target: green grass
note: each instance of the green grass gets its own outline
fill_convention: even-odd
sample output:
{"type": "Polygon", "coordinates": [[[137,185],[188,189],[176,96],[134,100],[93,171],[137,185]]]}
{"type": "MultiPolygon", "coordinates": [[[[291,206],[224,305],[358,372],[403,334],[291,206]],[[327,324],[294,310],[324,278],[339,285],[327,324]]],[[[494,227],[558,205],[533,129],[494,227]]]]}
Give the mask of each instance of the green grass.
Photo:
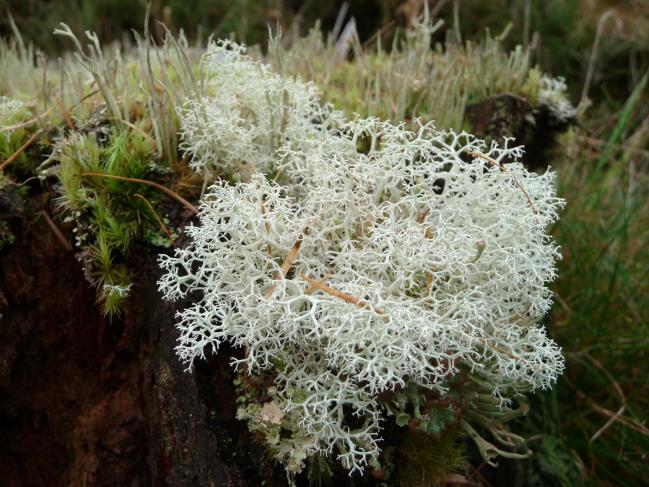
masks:
{"type": "Polygon", "coordinates": [[[577,161],[566,161],[560,169],[560,190],[568,199],[568,205],[555,230],[556,237],[563,249],[564,259],[559,268],[560,278],[554,287],[559,302],[554,311],[554,334],[567,353],[567,372],[559,388],[559,404],[562,433],[567,446],[578,452],[584,464],[587,478],[595,482],[619,485],[639,485],[649,477],[649,466],[643,457],[649,450],[649,429],[643,426],[649,406],[649,388],[647,358],[649,346],[649,233],[649,203],[643,190],[649,183],[649,176],[645,170],[633,170],[633,160],[619,154],[615,157],[607,156],[608,165],[599,164],[607,149],[595,159],[582,154],[577,161]],[[606,430],[600,430],[611,418],[604,410],[616,412],[624,405],[623,415],[606,430]]]}

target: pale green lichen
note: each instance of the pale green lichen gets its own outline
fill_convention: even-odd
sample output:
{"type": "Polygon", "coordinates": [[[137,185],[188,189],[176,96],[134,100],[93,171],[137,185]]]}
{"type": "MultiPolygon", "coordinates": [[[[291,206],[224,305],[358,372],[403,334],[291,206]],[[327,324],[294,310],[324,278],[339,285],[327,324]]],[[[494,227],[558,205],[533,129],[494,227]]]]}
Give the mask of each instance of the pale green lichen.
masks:
{"type": "MultiPolygon", "coordinates": [[[[294,413],[285,413],[274,399],[262,404],[250,403],[237,409],[237,419],[247,421],[248,427],[251,432],[261,434],[267,447],[273,458],[283,464],[289,476],[300,472],[305,468],[307,459],[312,457],[317,451],[313,439],[299,424],[299,415],[294,413]]],[[[277,392],[273,387],[268,391],[271,396],[277,392]]]]}
{"type": "MultiPolygon", "coordinates": [[[[551,292],[546,285],[556,277],[555,261],[560,254],[546,233],[563,202],[555,196],[553,171],[535,174],[518,162],[523,151],[506,139],[502,145],[487,143],[467,133],[436,129],[432,124],[414,122],[415,127],[361,118],[331,126],[326,118],[305,118],[298,103],[295,114],[288,113],[287,132],[264,131],[274,142],[254,150],[237,138],[221,146],[213,160],[203,149],[212,141],[201,139],[212,130],[210,117],[202,120],[202,131],[190,130],[201,117],[199,109],[182,137],[187,151],[218,169],[221,162],[226,173],[233,168],[228,161],[245,160],[265,174],[253,174],[250,181],[231,185],[222,180],[210,188],[199,211],[200,224],[186,229],[189,245],[159,258],[165,273],[159,282],[160,291],[171,301],[194,295],[195,302],[178,313],[179,344],[176,352],[188,365],[226,342],[246,350],[234,363],[250,374],[269,374],[275,381],[274,401],[293,435],[282,441],[268,408],[244,412],[254,430],[263,431],[270,449],[294,471],[303,467],[303,459],[314,454],[333,455],[351,472],[362,470],[380,455],[381,423],[385,418],[381,395],[415,386],[410,405],[424,389],[432,396],[448,394],[452,377],[465,373],[479,377],[501,412],[518,395],[550,387],[564,368],[561,352],[539,323],[551,305],[551,292]]],[[[207,52],[205,64],[216,63],[237,80],[245,73],[244,91],[258,83],[262,94],[268,80],[278,77],[244,57],[240,48],[215,43],[207,52]]],[[[459,415],[447,407],[425,408],[417,404],[412,416],[426,433],[441,434],[459,415]]],[[[284,86],[290,99],[317,101],[293,80],[284,86]]],[[[269,105],[265,97],[245,97],[249,113],[267,113],[269,105]]],[[[237,86],[230,86],[231,99],[238,100],[237,86]]],[[[219,117],[216,128],[228,121],[219,117]]]]}

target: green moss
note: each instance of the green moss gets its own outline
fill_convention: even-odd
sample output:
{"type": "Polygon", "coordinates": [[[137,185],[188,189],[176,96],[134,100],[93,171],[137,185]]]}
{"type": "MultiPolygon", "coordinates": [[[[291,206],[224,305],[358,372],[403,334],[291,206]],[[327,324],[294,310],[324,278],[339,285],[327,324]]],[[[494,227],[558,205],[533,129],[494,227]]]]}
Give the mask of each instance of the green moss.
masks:
{"type": "MultiPolygon", "coordinates": [[[[77,246],[86,258],[86,273],[98,290],[98,299],[107,315],[115,315],[119,313],[129,293],[131,285],[131,277],[127,266],[134,243],[139,240],[164,247],[172,246],[169,237],[161,227],[156,207],[160,202],[160,193],[145,185],[103,177],[101,175],[129,178],[146,178],[159,179],[162,175],[156,165],[151,163],[156,159],[150,141],[137,131],[130,129],[114,129],[72,135],[62,143],[56,156],[59,163],[57,171],[61,185],[60,190],[59,204],[76,224],[77,246]]],[[[161,221],[168,227],[169,218],[161,221]]]]}

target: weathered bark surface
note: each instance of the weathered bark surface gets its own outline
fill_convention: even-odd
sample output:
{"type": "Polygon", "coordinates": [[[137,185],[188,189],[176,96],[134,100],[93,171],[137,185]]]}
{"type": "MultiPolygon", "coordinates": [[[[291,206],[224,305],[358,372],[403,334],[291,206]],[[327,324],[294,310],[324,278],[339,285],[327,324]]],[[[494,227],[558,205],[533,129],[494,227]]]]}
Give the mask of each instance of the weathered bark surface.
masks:
{"type": "Polygon", "coordinates": [[[134,295],[120,319],[105,320],[95,302],[95,292],[86,281],[79,262],[63,248],[38,211],[50,208],[50,194],[46,192],[30,198],[26,208],[10,207],[9,202],[18,200],[5,193],[0,200],[0,217],[8,222],[16,241],[0,251],[0,459],[0,484],[10,486],[247,486],[284,484],[283,474],[269,464],[262,451],[235,417],[236,399],[226,355],[206,361],[192,375],[184,371],[173,352],[177,334],[173,325],[175,309],[160,300],[156,287],[155,249],[142,250],[141,263],[133,270],[138,279],[134,295]]]}
{"type": "Polygon", "coordinates": [[[479,137],[490,137],[496,140],[501,140],[506,137],[514,137],[516,145],[525,145],[525,151],[522,162],[531,169],[547,168],[551,158],[551,153],[556,143],[556,136],[574,122],[573,120],[559,120],[545,107],[532,107],[529,102],[522,98],[508,94],[501,94],[467,106],[466,111],[466,117],[471,125],[472,132],[479,137]]]}

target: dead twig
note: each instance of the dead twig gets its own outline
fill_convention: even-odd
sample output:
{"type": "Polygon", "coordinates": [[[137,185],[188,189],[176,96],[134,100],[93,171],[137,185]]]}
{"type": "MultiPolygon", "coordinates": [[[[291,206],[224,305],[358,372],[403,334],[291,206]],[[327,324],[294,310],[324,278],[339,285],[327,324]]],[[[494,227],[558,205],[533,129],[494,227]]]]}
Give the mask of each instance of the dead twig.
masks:
{"type": "Polygon", "coordinates": [[[66,109],[63,103],[59,97],[55,97],[55,100],[64,118],[69,129],[73,131],[77,129],[76,128],[70,116],[68,109],[66,109]]]}
{"type": "Polygon", "coordinates": [[[421,224],[423,223],[430,212],[430,206],[429,208],[425,208],[427,209],[420,215],[419,216],[417,220],[417,223],[421,224]]]}
{"type": "MultiPolygon", "coordinates": [[[[298,237],[296,241],[291,248],[288,253],[285,259],[279,272],[274,275],[273,278],[274,281],[280,280],[285,278],[297,255],[299,251],[301,245],[303,241],[304,236],[308,234],[309,230],[307,226],[298,237]]],[[[268,300],[272,295],[276,288],[277,284],[275,282],[267,292],[265,296],[268,300]]]]}
{"type": "Polygon", "coordinates": [[[626,410],[626,399],[624,394],[620,385],[598,360],[587,353],[582,354],[598,369],[605,375],[612,385],[621,402],[621,406],[598,431],[593,434],[589,441],[589,445],[590,445],[609,429],[611,425],[620,419],[626,410]]]}
{"type": "Polygon", "coordinates": [[[374,41],[380,36],[382,37],[384,34],[396,26],[396,19],[392,19],[384,25],[367,39],[361,46],[363,50],[367,49],[371,44],[374,41]]]}
{"type": "Polygon", "coordinates": [[[134,196],[139,198],[143,200],[153,215],[163,231],[167,236],[174,247],[176,246],[172,235],[169,229],[165,223],[164,223],[159,215],[156,211],[152,204],[142,195],[136,193],[134,196]]]}
{"type": "Polygon", "coordinates": [[[135,131],[141,133],[149,143],[154,149],[156,147],[156,143],[155,141],[146,131],[132,123],[124,120],[122,120],[123,123],[135,131]]]}
{"type": "MultiPolygon", "coordinates": [[[[267,209],[265,203],[266,202],[262,200],[261,205],[261,212],[264,217],[267,213],[267,209]]],[[[270,235],[270,225],[266,220],[264,223],[264,227],[266,235],[270,235]]],[[[272,257],[272,247],[269,242],[268,244],[267,242],[267,253],[269,257],[272,257]]]]}
{"type": "Polygon", "coordinates": [[[362,309],[369,309],[381,315],[385,314],[384,310],[379,307],[373,307],[369,302],[365,301],[343,292],[339,291],[328,286],[319,280],[308,277],[304,274],[300,274],[301,277],[310,284],[310,286],[330,295],[340,299],[350,304],[352,304],[362,309]]]}
{"type": "Polygon", "coordinates": [[[615,421],[628,427],[645,436],[649,437],[649,428],[636,420],[622,416],[618,416],[617,413],[601,406],[595,401],[580,390],[576,390],[576,393],[579,398],[586,401],[593,410],[600,415],[611,419],[615,418],[615,421]]]}
{"type": "Polygon", "coordinates": [[[68,253],[73,253],[73,247],[69,240],[65,237],[63,233],[44,209],[40,212],[49,228],[53,233],[56,238],[68,253]]]}
{"type": "MultiPolygon", "coordinates": [[[[498,347],[489,343],[484,339],[479,337],[476,338],[479,342],[495,351],[516,360],[523,360],[523,358],[504,349],[500,347],[498,347]]],[[[533,366],[535,365],[533,364],[529,364],[533,366]]]]}
{"type": "MultiPolygon", "coordinates": [[[[309,295],[314,294],[312,293],[319,289],[311,284],[304,292],[304,294],[309,295]]],[[[319,282],[323,283],[333,277],[333,274],[326,274],[326,275],[322,277],[319,281],[319,282]]]]}
{"type": "MultiPolygon", "coordinates": [[[[49,109],[33,118],[25,122],[20,123],[0,128],[0,133],[19,129],[28,127],[40,121],[44,117],[45,117],[51,113],[55,107],[50,107],[49,109]]],[[[68,111],[77,106],[81,103],[85,101],[99,92],[98,90],[95,90],[81,98],[80,100],[69,108],[68,111]]]]}

